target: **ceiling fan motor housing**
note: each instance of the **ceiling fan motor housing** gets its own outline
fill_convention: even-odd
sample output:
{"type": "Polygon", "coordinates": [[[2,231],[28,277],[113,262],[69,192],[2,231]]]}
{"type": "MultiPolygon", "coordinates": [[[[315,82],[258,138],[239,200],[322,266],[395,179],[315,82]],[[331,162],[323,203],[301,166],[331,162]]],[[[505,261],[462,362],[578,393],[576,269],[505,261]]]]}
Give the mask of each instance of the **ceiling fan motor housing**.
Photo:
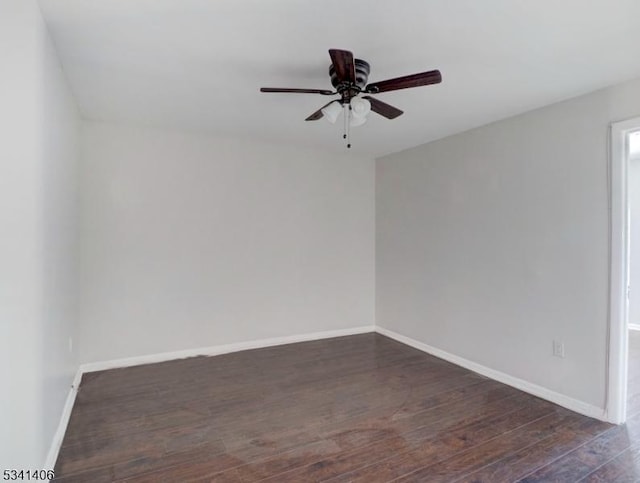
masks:
{"type": "MultiPolygon", "coordinates": [[[[370,71],[370,65],[366,61],[359,59],[354,59],[355,74],[356,80],[355,84],[359,89],[363,89],[367,84],[368,78],[370,71]]],[[[341,83],[336,74],[333,64],[329,67],[329,72],[332,84],[339,93],[343,87],[341,83]]]]}

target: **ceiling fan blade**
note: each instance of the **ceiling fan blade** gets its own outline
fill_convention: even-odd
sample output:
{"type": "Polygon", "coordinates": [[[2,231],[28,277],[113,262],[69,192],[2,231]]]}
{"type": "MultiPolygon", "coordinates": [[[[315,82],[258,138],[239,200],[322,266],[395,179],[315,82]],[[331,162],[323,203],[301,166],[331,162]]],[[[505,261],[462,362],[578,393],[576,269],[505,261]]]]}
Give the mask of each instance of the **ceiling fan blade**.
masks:
{"type": "Polygon", "coordinates": [[[329,90],[319,89],[310,89],[288,88],[278,88],[262,87],[259,92],[274,93],[306,93],[311,94],[332,95],[335,93],[329,90]]]}
{"type": "Polygon", "coordinates": [[[325,108],[334,102],[338,101],[334,100],[328,103],[315,112],[305,119],[305,121],[315,121],[321,119],[324,115],[322,111],[325,108]]]}
{"type": "Polygon", "coordinates": [[[391,91],[428,85],[437,84],[443,80],[439,70],[434,70],[432,71],[424,72],[373,83],[368,85],[365,90],[367,93],[375,93],[391,91]]]}
{"type": "Polygon", "coordinates": [[[339,81],[342,82],[355,83],[356,78],[353,54],[349,51],[337,49],[330,49],[329,52],[336,75],[339,81]]]}
{"type": "Polygon", "coordinates": [[[388,119],[394,119],[398,117],[403,114],[403,111],[392,106],[379,100],[369,96],[363,96],[363,98],[368,100],[371,104],[371,110],[379,114],[388,119]]]}

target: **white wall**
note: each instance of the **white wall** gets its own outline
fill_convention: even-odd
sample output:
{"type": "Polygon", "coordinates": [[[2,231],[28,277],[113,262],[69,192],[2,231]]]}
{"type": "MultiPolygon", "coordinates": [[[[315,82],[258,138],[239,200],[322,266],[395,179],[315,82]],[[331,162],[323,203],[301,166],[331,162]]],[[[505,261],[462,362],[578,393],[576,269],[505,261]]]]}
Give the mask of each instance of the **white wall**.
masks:
{"type": "Polygon", "coordinates": [[[0,468],[26,467],[36,463],[41,464],[44,460],[35,456],[39,451],[38,383],[37,376],[41,346],[37,329],[39,309],[37,242],[38,200],[37,190],[39,170],[35,144],[37,128],[35,95],[37,78],[37,30],[34,21],[38,13],[34,2],[16,0],[0,3],[0,62],[3,67],[3,78],[0,90],[0,131],[2,138],[0,145],[0,220],[2,231],[0,238],[0,325],[2,345],[0,367],[2,373],[0,399],[0,414],[2,431],[0,431],[0,468]]]}
{"type": "Polygon", "coordinates": [[[1,383],[0,403],[0,468],[42,468],[77,366],[65,340],[73,332],[75,311],[72,300],[75,290],[73,256],[75,234],[73,202],[75,183],[77,113],[35,0],[8,0],[0,3],[0,64],[3,68],[0,90],[0,217],[0,338],[2,345],[0,352],[1,383]]]}
{"type": "Polygon", "coordinates": [[[629,302],[629,323],[640,327],[640,155],[636,155],[630,159],[628,176],[629,191],[630,223],[630,284],[631,288],[629,302]]]}
{"type": "Polygon", "coordinates": [[[77,353],[77,306],[78,214],[78,180],[80,141],[80,116],[63,72],[53,45],[46,31],[40,36],[40,47],[43,57],[39,75],[38,108],[39,135],[37,144],[42,171],[40,177],[40,246],[42,265],[42,317],[38,330],[42,343],[42,371],[43,393],[40,399],[40,409],[43,420],[43,431],[42,446],[48,450],[60,420],[61,412],[79,364],[77,353]]]}
{"type": "Polygon", "coordinates": [[[156,130],[119,127],[106,124],[86,123],[83,131],[81,215],[81,362],[89,362],[374,324],[374,160],[331,155],[306,150],[156,130]]]}
{"type": "Polygon", "coordinates": [[[640,80],[580,97],[380,159],[377,164],[376,203],[377,321],[379,325],[461,357],[603,409],[605,400],[608,300],[608,123],[640,115],[640,80]],[[563,340],[566,346],[566,359],[552,357],[552,340],[563,340]]]}

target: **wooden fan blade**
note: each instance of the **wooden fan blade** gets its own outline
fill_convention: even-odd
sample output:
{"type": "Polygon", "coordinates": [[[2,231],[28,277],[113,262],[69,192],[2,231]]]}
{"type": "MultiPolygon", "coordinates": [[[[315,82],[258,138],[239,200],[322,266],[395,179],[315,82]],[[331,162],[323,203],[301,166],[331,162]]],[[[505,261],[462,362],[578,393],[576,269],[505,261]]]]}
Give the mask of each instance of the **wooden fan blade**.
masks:
{"type": "Polygon", "coordinates": [[[332,95],[335,93],[329,90],[317,89],[310,89],[288,88],[278,88],[262,87],[259,92],[274,93],[307,93],[311,94],[332,95]]]}
{"type": "Polygon", "coordinates": [[[442,77],[440,71],[436,70],[405,76],[387,80],[370,84],[366,87],[365,91],[369,93],[375,93],[391,91],[428,85],[437,84],[442,81],[442,77]]]}
{"type": "Polygon", "coordinates": [[[371,110],[379,114],[388,119],[394,119],[398,117],[403,114],[403,111],[392,106],[379,100],[369,96],[363,96],[363,98],[368,100],[371,104],[371,110]]]}
{"type": "Polygon", "coordinates": [[[338,102],[334,100],[325,105],[305,119],[305,121],[315,121],[321,119],[324,115],[322,112],[322,110],[334,102],[338,102]]]}
{"type": "Polygon", "coordinates": [[[337,49],[330,49],[329,52],[335,72],[339,82],[355,83],[356,78],[353,54],[349,51],[337,49]]]}

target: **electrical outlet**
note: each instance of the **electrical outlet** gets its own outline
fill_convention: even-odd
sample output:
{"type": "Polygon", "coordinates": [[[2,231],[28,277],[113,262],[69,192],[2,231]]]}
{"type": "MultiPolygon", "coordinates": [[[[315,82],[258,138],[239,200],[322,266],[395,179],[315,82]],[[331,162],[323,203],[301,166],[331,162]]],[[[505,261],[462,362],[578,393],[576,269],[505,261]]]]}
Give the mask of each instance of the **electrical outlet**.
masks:
{"type": "Polygon", "coordinates": [[[565,350],[564,343],[561,341],[554,340],[553,343],[553,355],[560,358],[565,358],[565,350]]]}
{"type": "Polygon", "coordinates": [[[70,336],[68,340],[68,345],[69,353],[73,353],[73,340],[70,336]]]}

